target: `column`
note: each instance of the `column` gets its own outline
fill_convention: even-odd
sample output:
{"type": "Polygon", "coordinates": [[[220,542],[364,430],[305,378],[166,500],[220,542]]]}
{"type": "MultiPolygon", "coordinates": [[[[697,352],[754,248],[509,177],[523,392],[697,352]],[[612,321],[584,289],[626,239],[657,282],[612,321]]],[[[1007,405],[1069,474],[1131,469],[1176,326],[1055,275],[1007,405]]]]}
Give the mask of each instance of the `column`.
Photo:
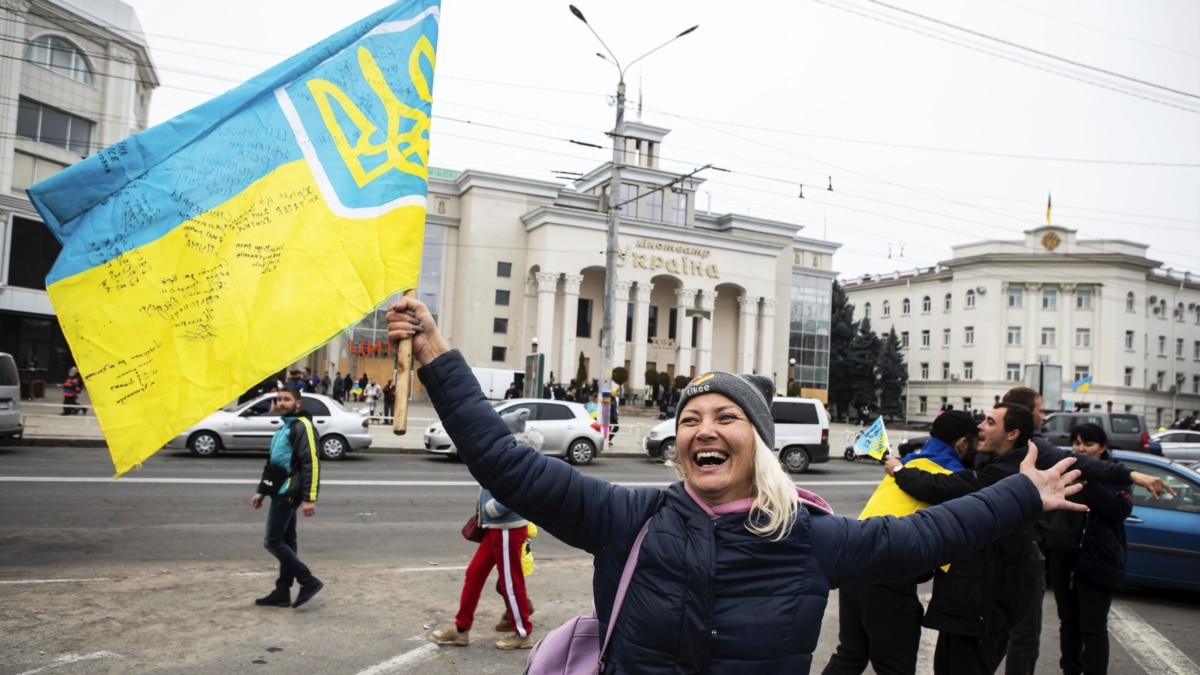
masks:
{"type": "Polygon", "coordinates": [[[1022,366],[1022,379],[1024,375],[1024,365],[1038,363],[1038,348],[1041,338],[1041,333],[1038,318],[1041,302],[1041,284],[1033,283],[1028,283],[1023,286],[1027,296],[1025,328],[1023,330],[1025,343],[1025,362],[1022,366]]]}
{"type": "Polygon", "coordinates": [[[677,300],[677,322],[676,331],[677,341],[676,374],[688,376],[692,365],[692,317],[687,315],[688,310],[693,310],[697,289],[676,289],[675,293],[677,300]]]}
{"type": "Polygon", "coordinates": [[[638,281],[635,287],[635,304],[632,334],[633,341],[631,373],[631,381],[636,393],[643,393],[646,385],[645,376],[647,364],[649,305],[653,283],[638,281]]]}
{"type": "MultiPolygon", "coordinates": [[[[633,282],[617,280],[615,284],[615,296],[613,300],[614,324],[613,334],[614,356],[613,367],[624,367],[625,362],[629,357],[626,352],[625,329],[628,314],[629,294],[633,282]]],[[[634,380],[632,371],[626,387],[640,395],[642,391],[632,389],[634,380]]]]}
{"type": "MultiPolygon", "coordinates": [[[[563,274],[563,311],[561,320],[562,334],[561,347],[560,372],[564,381],[568,381],[576,376],[579,364],[576,331],[577,326],[579,291],[583,276],[575,274],[563,274]]],[[[599,372],[590,372],[589,376],[599,377],[599,372]]]]}
{"type": "Polygon", "coordinates": [[[761,303],[760,314],[757,355],[755,373],[772,376],[773,356],[774,321],[776,300],[764,297],[761,303]]]}
{"type": "MultiPolygon", "coordinates": [[[[1062,342],[1059,347],[1060,361],[1062,368],[1064,383],[1064,387],[1074,382],[1074,365],[1072,353],[1075,339],[1072,318],[1074,311],[1076,284],[1062,284],[1060,292],[1060,302],[1058,309],[1060,316],[1060,331],[1062,335],[1062,342]]],[[[1064,399],[1070,394],[1069,390],[1064,390],[1064,399]]]]}
{"type": "Polygon", "coordinates": [[[750,373],[754,365],[755,338],[754,334],[757,324],[759,297],[744,295],[738,298],[739,310],[739,327],[738,356],[736,362],[736,373],[750,373]]]}
{"type": "MultiPolygon", "coordinates": [[[[15,144],[15,140],[12,134],[16,128],[22,68],[24,63],[23,58],[24,38],[26,27],[26,14],[29,10],[30,4],[27,0],[4,0],[0,5],[0,35],[21,38],[6,40],[0,48],[0,84],[4,85],[0,93],[0,119],[8,133],[0,136],[0,156],[9,160],[0,166],[0,186],[7,192],[11,187],[13,166],[12,161],[15,144]]],[[[0,226],[0,235],[6,234],[0,226]]],[[[4,218],[1,222],[7,223],[9,218],[4,218]]],[[[6,217],[8,213],[0,213],[6,217]]]]}
{"type": "MultiPolygon", "coordinates": [[[[551,371],[555,371],[555,377],[557,382],[568,382],[571,375],[563,376],[562,370],[555,370],[554,361],[556,347],[554,343],[555,307],[558,273],[550,272],[540,272],[536,275],[537,283],[538,302],[536,332],[539,339],[539,352],[544,353],[546,368],[551,371]]],[[[549,379],[549,371],[545,376],[549,379]]]]}
{"type": "Polygon", "coordinates": [[[701,290],[699,304],[701,310],[707,312],[707,317],[702,318],[700,324],[700,332],[697,342],[697,374],[703,374],[712,371],[712,348],[714,311],[716,291],[701,290]]]}

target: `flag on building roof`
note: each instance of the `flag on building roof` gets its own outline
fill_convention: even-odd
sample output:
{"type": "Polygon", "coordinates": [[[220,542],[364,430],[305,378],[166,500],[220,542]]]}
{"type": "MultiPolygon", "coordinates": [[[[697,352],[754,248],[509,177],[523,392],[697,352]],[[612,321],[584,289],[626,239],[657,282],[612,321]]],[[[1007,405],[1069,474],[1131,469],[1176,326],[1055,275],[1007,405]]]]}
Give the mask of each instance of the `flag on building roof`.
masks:
{"type": "Polygon", "coordinates": [[[1051,196],[1049,192],[1048,194],[1047,206],[1046,213],[1046,219],[1047,225],[1051,225],[1051,217],[1052,205],[1051,196]]]}
{"type": "Polygon", "coordinates": [[[344,330],[392,296],[417,284],[424,230],[432,91],[440,8],[438,0],[403,0],[380,10],[223,95],[101,151],[27,190],[30,198],[64,248],[46,279],[47,291],[88,390],[119,475],[137,465],[181,431],[344,330]]]}
{"type": "Polygon", "coordinates": [[[888,453],[889,445],[886,430],[881,416],[877,417],[873,423],[869,426],[855,442],[854,446],[857,454],[866,454],[877,460],[881,459],[888,453]]]}
{"type": "Polygon", "coordinates": [[[1070,386],[1070,390],[1073,392],[1087,392],[1090,388],[1093,379],[1090,375],[1079,379],[1070,386]]]}

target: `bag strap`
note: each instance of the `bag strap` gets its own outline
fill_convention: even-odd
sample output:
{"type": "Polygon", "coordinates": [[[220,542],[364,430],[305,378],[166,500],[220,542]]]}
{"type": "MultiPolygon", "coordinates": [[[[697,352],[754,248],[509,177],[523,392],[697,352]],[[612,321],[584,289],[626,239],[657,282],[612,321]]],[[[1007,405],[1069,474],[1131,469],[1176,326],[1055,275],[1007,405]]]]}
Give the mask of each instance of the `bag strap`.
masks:
{"type": "Polygon", "coordinates": [[[600,651],[599,672],[604,672],[604,662],[607,646],[612,635],[627,589],[636,566],[642,544],[653,516],[650,517],[642,527],[628,556],[614,601],[613,607],[605,638],[600,651]]]}

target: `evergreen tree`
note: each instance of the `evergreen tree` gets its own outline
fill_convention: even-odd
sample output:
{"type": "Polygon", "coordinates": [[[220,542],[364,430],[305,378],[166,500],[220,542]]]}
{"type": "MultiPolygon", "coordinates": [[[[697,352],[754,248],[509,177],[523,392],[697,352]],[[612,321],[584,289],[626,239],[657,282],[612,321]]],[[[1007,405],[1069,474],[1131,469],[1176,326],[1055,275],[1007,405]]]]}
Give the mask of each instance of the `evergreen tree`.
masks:
{"type": "Polygon", "coordinates": [[[849,351],[849,377],[852,390],[851,404],[856,410],[864,406],[873,409],[878,407],[876,369],[882,347],[880,338],[873,332],[869,318],[863,318],[858,324],[859,331],[852,340],[849,351]]]}
{"type": "Polygon", "coordinates": [[[892,328],[882,345],[877,365],[877,369],[880,405],[880,414],[891,420],[904,413],[901,397],[908,375],[900,341],[894,328],[892,328]]]}
{"type": "Polygon", "coordinates": [[[850,304],[842,286],[835,280],[832,286],[832,304],[829,353],[828,394],[829,400],[835,411],[835,417],[850,415],[854,389],[851,382],[849,359],[851,343],[855,336],[856,326],[853,320],[854,305],[850,304]]]}

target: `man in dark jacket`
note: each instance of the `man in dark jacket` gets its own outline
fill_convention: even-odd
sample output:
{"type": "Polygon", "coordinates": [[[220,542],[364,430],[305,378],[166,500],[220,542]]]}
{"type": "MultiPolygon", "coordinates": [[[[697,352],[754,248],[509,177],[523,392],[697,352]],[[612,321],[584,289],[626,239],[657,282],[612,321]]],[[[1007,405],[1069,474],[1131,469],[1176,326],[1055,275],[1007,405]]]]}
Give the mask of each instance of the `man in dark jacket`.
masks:
{"type": "MultiPolygon", "coordinates": [[[[1027,524],[963,559],[935,572],[933,593],[922,625],[940,631],[934,655],[935,675],[993,674],[1005,655],[1009,629],[1029,611],[1032,596],[1027,587],[1032,583],[1032,524],[1027,524]]],[[[937,504],[980,490],[1018,472],[1033,432],[1033,416],[1029,409],[1013,403],[999,403],[986,417],[981,427],[975,468],[954,473],[937,475],[921,471],[902,471],[902,466],[891,469],[900,489],[922,501],[937,504]]]]}
{"type": "MultiPolygon", "coordinates": [[[[915,672],[919,654],[923,608],[917,594],[917,585],[933,576],[931,570],[920,577],[891,583],[841,587],[838,596],[839,616],[838,647],[821,675],[861,675],[869,663],[877,675],[905,675],[915,672]]],[[[930,438],[922,448],[906,456],[903,461],[890,456],[884,467],[890,475],[883,479],[860,514],[859,519],[882,515],[905,516],[927,506],[899,489],[890,474],[902,464],[906,470],[949,474],[973,465],[978,426],[970,415],[963,411],[946,411],[935,419],[930,432],[930,438]]]]}
{"type": "Polygon", "coordinates": [[[267,495],[271,498],[263,545],[281,564],[273,592],[255,601],[258,606],[286,607],[301,607],[323,588],[323,584],[298,557],[297,523],[296,512],[301,509],[306,517],[314,516],[319,486],[319,464],[314,430],[309,415],[301,410],[301,393],[298,388],[289,386],[279,392],[271,411],[281,414],[283,423],[272,438],[270,454],[257,490],[251,501],[252,508],[259,509],[267,495]],[[301,585],[295,603],[291,602],[290,588],[297,580],[301,585]]]}

